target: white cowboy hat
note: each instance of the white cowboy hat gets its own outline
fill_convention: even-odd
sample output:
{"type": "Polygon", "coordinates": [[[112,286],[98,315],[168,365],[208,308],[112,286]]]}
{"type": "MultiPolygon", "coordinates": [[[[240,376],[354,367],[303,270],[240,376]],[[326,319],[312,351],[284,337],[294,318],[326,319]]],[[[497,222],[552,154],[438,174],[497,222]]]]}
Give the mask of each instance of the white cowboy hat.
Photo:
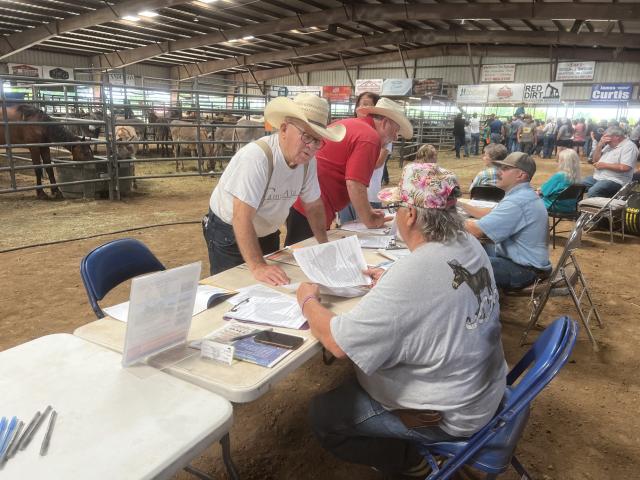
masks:
{"type": "Polygon", "coordinates": [[[333,142],[341,142],[346,133],[346,128],[342,125],[334,125],[327,127],[329,112],[329,107],[327,101],[314,94],[306,93],[300,93],[292,100],[286,97],[279,97],[272,100],[266,105],[264,112],[265,120],[277,130],[284,121],[286,117],[295,118],[301,120],[312,130],[323,138],[333,142]]]}
{"type": "Polygon", "coordinates": [[[400,135],[406,139],[410,139],[413,135],[413,127],[411,123],[404,114],[404,110],[402,106],[396,102],[387,98],[381,97],[375,106],[366,106],[358,108],[357,111],[359,114],[366,115],[371,114],[385,116],[392,120],[400,126],[400,135]]]}

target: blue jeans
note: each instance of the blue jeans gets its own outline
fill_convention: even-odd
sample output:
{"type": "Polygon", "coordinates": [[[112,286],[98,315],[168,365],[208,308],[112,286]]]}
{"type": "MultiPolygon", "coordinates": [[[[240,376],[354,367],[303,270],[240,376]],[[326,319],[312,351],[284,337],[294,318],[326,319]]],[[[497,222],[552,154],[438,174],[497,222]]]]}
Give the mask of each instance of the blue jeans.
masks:
{"type": "Polygon", "coordinates": [[[494,256],[489,256],[493,271],[496,284],[498,288],[506,290],[518,290],[532,284],[538,276],[536,272],[531,269],[515,263],[507,258],[494,256]]]}
{"type": "Polygon", "coordinates": [[[353,463],[372,466],[387,474],[398,473],[413,467],[422,459],[413,443],[417,442],[432,443],[440,441],[452,441],[457,439],[437,427],[427,427],[410,429],[405,426],[396,415],[387,410],[368,395],[355,379],[351,379],[335,389],[313,398],[310,408],[310,419],[313,432],[322,446],[338,458],[353,463]]]}
{"type": "MultiPolygon", "coordinates": [[[[346,223],[351,222],[357,219],[357,214],[352,204],[348,204],[345,208],[341,210],[338,214],[340,222],[340,226],[346,223]]],[[[382,209],[382,202],[369,202],[372,208],[377,209],[382,209]]]]}
{"type": "Polygon", "coordinates": [[[501,143],[502,139],[502,135],[499,133],[491,133],[490,136],[490,143],[501,143]]]}
{"type": "Polygon", "coordinates": [[[509,149],[509,153],[518,152],[520,151],[520,145],[516,138],[513,138],[511,141],[511,148],[509,149]]]}
{"type": "Polygon", "coordinates": [[[587,197],[602,197],[611,198],[619,191],[622,185],[616,182],[609,180],[595,180],[592,175],[581,180],[583,181],[580,182],[588,188],[587,197]]]}
{"type": "Polygon", "coordinates": [[[465,140],[465,137],[456,137],[454,138],[455,142],[455,148],[456,158],[460,158],[460,150],[463,146],[464,150],[464,156],[468,156],[469,154],[468,150],[468,146],[465,140]]]}
{"type": "Polygon", "coordinates": [[[479,153],[479,146],[480,134],[478,133],[472,133],[471,136],[472,154],[474,155],[478,155],[479,153]]]}
{"type": "MultiPolygon", "coordinates": [[[[210,211],[208,212],[206,223],[203,220],[203,232],[207,246],[210,265],[210,274],[213,275],[242,264],[245,262],[238,247],[232,225],[226,223],[210,211]]],[[[257,238],[264,255],[269,254],[278,250],[280,241],[280,230],[274,232],[266,236],[257,238]]]]}
{"type": "Polygon", "coordinates": [[[545,134],[543,140],[543,158],[551,158],[552,155],[555,142],[555,136],[553,135],[545,134]]]}

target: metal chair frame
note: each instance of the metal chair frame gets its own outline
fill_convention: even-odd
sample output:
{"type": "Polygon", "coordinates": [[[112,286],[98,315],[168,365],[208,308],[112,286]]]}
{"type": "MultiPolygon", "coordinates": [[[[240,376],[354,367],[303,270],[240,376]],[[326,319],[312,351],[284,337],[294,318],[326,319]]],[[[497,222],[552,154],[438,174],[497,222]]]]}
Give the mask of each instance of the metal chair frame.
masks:
{"type": "Polygon", "coordinates": [[[590,322],[593,316],[601,329],[604,325],[599,313],[593,301],[585,279],[574,252],[579,248],[584,226],[593,219],[590,214],[584,213],[579,218],[555,267],[547,280],[535,283],[531,289],[525,289],[520,293],[526,293],[530,291],[532,307],[528,323],[521,338],[520,345],[524,344],[531,329],[536,326],[539,318],[549,298],[555,296],[563,296],[570,295],[595,351],[599,349],[590,327],[590,322]],[[586,299],[585,307],[581,302],[586,299]]]}
{"type": "Polygon", "coordinates": [[[579,184],[573,184],[561,191],[553,201],[547,210],[552,224],[550,228],[552,235],[552,245],[554,250],[556,246],[556,226],[563,220],[576,220],[580,215],[578,208],[578,202],[581,201],[586,190],[586,186],[579,184]],[[563,200],[573,200],[576,199],[576,208],[574,212],[558,212],[554,210],[556,203],[563,200]]]}
{"type": "Polygon", "coordinates": [[[615,219],[614,214],[620,213],[621,232],[622,242],[624,242],[625,234],[625,225],[626,200],[638,183],[635,181],[631,181],[620,188],[620,190],[604,204],[601,208],[591,207],[584,205],[579,205],[578,208],[580,212],[590,213],[592,216],[590,224],[585,229],[585,233],[589,233],[597,224],[600,220],[605,218],[609,220],[609,228],[610,244],[613,244],[613,224],[615,219]],[[614,200],[624,201],[625,205],[619,205],[614,200]]]}

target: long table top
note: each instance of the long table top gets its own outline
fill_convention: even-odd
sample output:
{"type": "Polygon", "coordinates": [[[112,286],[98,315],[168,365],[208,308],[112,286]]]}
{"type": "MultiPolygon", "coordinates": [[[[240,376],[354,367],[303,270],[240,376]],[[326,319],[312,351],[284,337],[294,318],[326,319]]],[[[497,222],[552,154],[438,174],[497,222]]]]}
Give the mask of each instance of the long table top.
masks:
{"type": "Polygon", "coordinates": [[[170,478],[210,445],[229,432],[232,421],[232,405],[224,398],[146,366],[139,366],[128,369],[121,368],[121,355],[68,334],[56,334],[39,338],[0,353],[0,412],[5,416],[16,416],[27,424],[38,410],[42,412],[48,404],[58,413],[47,456],[39,456],[40,447],[49,422],[47,417],[25,450],[17,452],[0,471],[0,478],[17,480],[41,478],[65,480],[79,478],[104,479],[130,478],[143,479],[170,478]]]}
{"type": "MultiPolygon", "coordinates": [[[[236,360],[230,366],[202,358],[197,354],[164,368],[165,372],[216,393],[233,402],[243,403],[253,401],[268,391],[275,383],[300,366],[321,350],[321,345],[309,330],[295,330],[279,328],[273,330],[300,336],[306,339],[303,345],[286,357],[272,368],[267,368],[250,363],[236,360]]],[[[120,353],[123,352],[126,324],[115,319],[105,318],[90,323],[75,330],[74,335],[120,353]]],[[[193,317],[188,341],[199,339],[224,325],[226,321],[222,317],[231,307],[226,301],[193,317]]],[[[216,275],[203,279],[202,283],[233,290],[258,283],[244,264],[216,275]]],[[[339,313],[349,311],[358,303],[359,298],[344,298],[323,296],[323,303],[334,312],[339,313]]],[[[298,266],[280,261],[267,260],[268,263],[279,265],[289,277],[292,283],[309,280],[298,266]]],[[[365,257],[370,264],[383,262],[385,258],[372,250],[365,250],[365,257]]],[[[337,239],[354,233],[343,231],[331,231],[329,239],[337,239]]],[[[272,287],[290,295],[296,293],[282,287],[272,287]]],[[[301,243],[300,246],[315,244],[314,238],[301,243]]],[[[287,251],[282,251],[283,258],[287,256],[287,251]]]]}

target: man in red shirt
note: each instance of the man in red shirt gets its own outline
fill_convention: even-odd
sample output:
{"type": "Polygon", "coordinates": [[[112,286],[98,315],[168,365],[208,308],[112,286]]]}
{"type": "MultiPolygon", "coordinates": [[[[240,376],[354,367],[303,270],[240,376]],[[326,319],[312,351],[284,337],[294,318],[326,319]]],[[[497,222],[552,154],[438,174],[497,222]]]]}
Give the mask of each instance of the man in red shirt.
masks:
{"type": "MultiPolygon", "coordinates": [[[[395,140],[400,133],[406,140],[413,136],[413,127],[405,115],[401,105],[387,98],[381,98],[375,106],[360,107],[357,112],[366,115],[362,118],[349,118],[335,122],[331,125],[344,125],[347,132],[342,142],[328,142],[316,153],[318,176],[326,218],[326,228],[329,229],[336,213],[351,203],[355,209],[359,220],[370,228],[379,228],[385,223],[384,211],[371,208],[367,195],[367,188],[382,145],[395,140]]],[[[285,245],[290,245],[311,237],[313,233],[306,218],[303,206],[299,198],[290,210],[287,222],[287,233],[285,245]]]]}

